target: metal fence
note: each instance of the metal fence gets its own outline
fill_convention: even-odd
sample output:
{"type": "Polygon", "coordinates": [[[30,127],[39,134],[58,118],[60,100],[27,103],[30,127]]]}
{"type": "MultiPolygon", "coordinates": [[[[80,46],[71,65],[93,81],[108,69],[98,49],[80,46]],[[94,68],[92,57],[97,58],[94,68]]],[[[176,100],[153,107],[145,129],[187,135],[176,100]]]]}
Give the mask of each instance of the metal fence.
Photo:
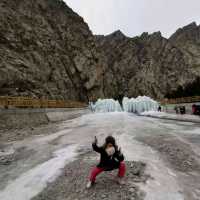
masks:
{"type": "Polygon", "coordinates": [[[200,96],[194,96],[190,97],[184,97],[180,98],[168,99],[160,100],[159,102],[163,104],[174,104],[187,103],[191,103],[200,102],[200,96]]]}
{"type": "Polygon", "coordinates": [[[11,107],[20,108],[82,108],[87,106],[87,104],[82,102],[75,101],[53,100],[43,99],[39,99],[28,97],[0,97],[0,107],[7,108],[11,107]]]}
{"type": "MultiPolygon", "coordinates": [[[[11,107],[20,108],[82,108],[87,106],[87,104],[83,102],[76,101],[62,100],[53,100],[43,99],[39,99],[28,97],[0,97],[0,107],[7,108],[11,107]]],[[[195,96],[191,97],[185,97],[181,98],[169,99],[158,100],[161,104],[165,105],[166,104],[170,104],[189,103],[200,102],[200,96],[195,96]]]]}

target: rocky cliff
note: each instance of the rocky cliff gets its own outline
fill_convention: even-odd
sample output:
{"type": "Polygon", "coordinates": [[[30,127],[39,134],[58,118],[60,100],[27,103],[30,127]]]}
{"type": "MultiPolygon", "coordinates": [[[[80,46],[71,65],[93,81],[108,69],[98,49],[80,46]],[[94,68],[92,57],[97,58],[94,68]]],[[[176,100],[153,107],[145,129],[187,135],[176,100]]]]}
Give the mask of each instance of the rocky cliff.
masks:
{"type": "Polygon", "coordinates": [[[104,74],[104,83],[107,88],[105,92],[106,96],[113,96],[117,98],[125,95],[130,96],[147,95],[156,98],[162,98],[170,91],[176,90],[177,86],[186,84],[192,80],[193,78],[192,72],[190,71],[188,63],[184,56],[183,52],[177,48],[168,40],[162,37],[160,31],[152,34],[144,33],[139,37],[129,38],[125,36],[119,31],[118,31],[108,36],[96,36],[97,43],[102,51],[108,65],[104,74]]]}
{"type": "Polygon", "coordinates": [[[199,75],[200,71],[200,26],[196,26],[198,25],[194,22],[184,27],[177,30],[169,39],[170,42],[179,49],[183,52],[185,58],[188,62],[190,66],[190,69],[199,75]]]}
{"type": "Polygon", "coordinates": [[[54,99],[64,99],[87,100],[89,96],[102,96],[100,79],[101,75],[101,60],[98,52],[95,46],[94,38],[87,25],[83,20],[60,0],[2,0],[0,3],[0,95],[18,95],[42,97],[46,97],[54,99]]]}
{"type": "Polygon", "coordinates": [[[174,92],[179,88],[184,88],[200,77],[200,27],[193,23],[179,30],[168,39],[162,37],[161,33],[157,32],[152,34],[144,33],[138,37],[130,38],[126,36],[121,32],[117,31],[107,36],[94,36],[89,29],[88,25],[61,0],[2,0],[0,3],[0,96],[4,95],[46,97],[54,99],[67,99],[87,101],[89,99],[109,97],[120,99],[124,96],[129,96],[148,95],[155,98],[162,98],[174,92]]]}

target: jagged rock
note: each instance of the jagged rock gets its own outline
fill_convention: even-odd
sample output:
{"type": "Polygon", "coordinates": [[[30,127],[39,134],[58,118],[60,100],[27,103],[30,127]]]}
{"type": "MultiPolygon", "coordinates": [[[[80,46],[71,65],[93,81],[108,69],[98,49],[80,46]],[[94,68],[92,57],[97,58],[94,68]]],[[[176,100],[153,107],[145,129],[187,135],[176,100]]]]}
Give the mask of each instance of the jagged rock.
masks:
{"type": "Polygon", "coordinates": [[[193,72],[199,76],[200,76],[200,26],[196,26],[198,25],[194,22],[184,27],[177,30],[170,38],[170,42],[182,51],[186,60],[189,62],[190,68],[193,72]]]}
{"type": "Polygon", "coordinates": [[[171,44],[169,40],[163,38],[160,32],[153,33],[153,34],[144,33],[139,37],[131,38],[125,37],[122,33],[114,32],[113,34],[103,37],[98,35],[96,38],[97,43],[108,64],[104,74],[104,84],[106,85],[104,93],[108,96],[112,96],[116,98],[124,97],[124,95],[129,96],[148,95],[157,98],[163,98],[168,91],[176,89],[178,85],[183,85],[189,82],[193,79],[193,75],[186,60],[185,60],[182,52],[171,44]]]}

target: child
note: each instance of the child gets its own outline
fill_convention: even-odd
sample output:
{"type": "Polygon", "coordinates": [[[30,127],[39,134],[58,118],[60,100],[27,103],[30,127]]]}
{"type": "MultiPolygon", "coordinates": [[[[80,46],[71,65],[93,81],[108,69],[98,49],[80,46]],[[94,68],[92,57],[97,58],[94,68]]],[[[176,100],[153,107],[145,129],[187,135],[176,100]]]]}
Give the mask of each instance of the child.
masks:
{"type": "Polygon", "coordinates": [[[122,155],[121,150],[122,149],[118,149],[118,147],[116,144],[115,138],[111,136],[108,136],[105,140],[105,142],[103,146],[102,147],[98,147],[97,143],[97,139],[95,135],[95,139],[92,145],[94,151],[100,153],[100,161],[98,165],[92,169],[89,182],[88,181],[87,188],[89,188],[95,183],[96,177],[99,174],[104,171],[110,171],[115,169],[119,169],[118,174],[118,182],[119,184],[123,184],[122,179],[124,177],[126,168],[125,166],[123,153],[122,155]]]}

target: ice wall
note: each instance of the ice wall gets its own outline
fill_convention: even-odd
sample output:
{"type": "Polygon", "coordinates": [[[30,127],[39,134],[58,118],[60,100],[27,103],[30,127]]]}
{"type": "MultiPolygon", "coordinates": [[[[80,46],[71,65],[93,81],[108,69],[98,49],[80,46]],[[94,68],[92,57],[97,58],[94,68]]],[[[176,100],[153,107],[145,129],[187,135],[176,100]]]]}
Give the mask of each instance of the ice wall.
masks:
{"type": "Polygon", "coordinates": [[[98,99],[98,100],[95,104],[91,103],[90,105],[93,111],[98,112],[114,112],[116,111],[121,112],[122,110],[121,106],[120,106],[119,102],[113,99],[98,99]]]}
{"type": "Polygon", "coordinates": [[[131,112],[139,114],[146,111],[156,111],[158,107],[158,103],[149,97],[144,96],[140,96],[136,98],[130,98],[124,97],[123,100],[122,104],[123,108],[121,106],[118,101],[117,101],[113,99],[100,99],[95,103],[90,103],[90,106],[93,111],[98,112],[113,112],[117,111],[119,112],[123,111],[127,112],[131,112]]]}
{"type": "Polygon", "coordinates": [[[157,111],[159,105],[158,102],[155,101],[149,97],[145,96],[139,96],[136,98],[130,98],[124,97],[123,100],[122,105],[123,103],[123,110],[127,112],[131,112],[139,114],[146,111],[157,111]]]}

